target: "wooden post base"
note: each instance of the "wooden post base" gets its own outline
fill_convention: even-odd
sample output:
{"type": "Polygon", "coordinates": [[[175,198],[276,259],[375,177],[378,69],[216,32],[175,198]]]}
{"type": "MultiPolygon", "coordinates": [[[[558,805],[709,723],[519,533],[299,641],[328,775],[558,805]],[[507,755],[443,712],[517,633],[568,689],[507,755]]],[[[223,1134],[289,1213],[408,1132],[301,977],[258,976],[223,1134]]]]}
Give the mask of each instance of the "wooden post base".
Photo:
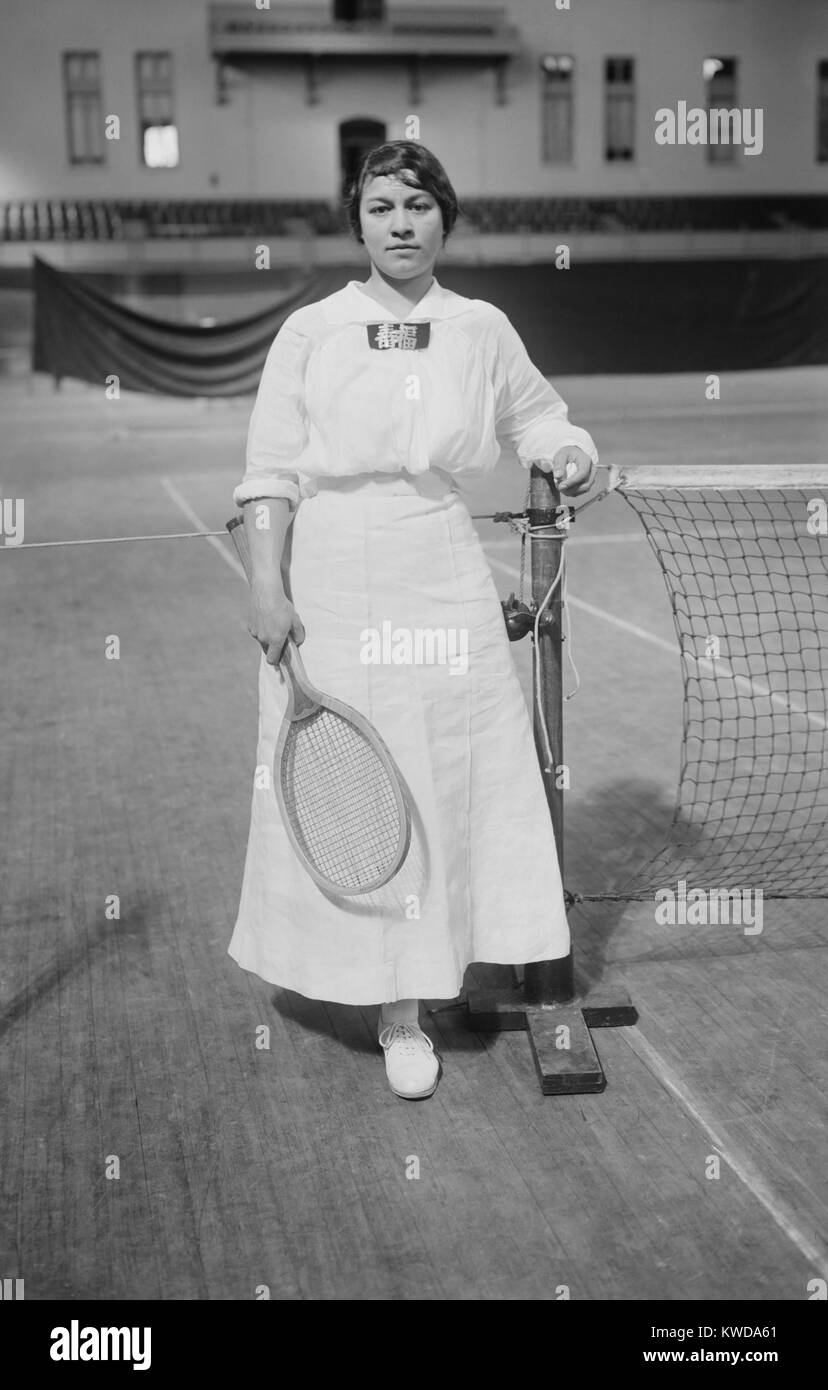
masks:
{"type": "Polygon", "coordinates": [[[528,1032],[543,1095],[576,1094],[604,1091],[607,1082],[589,1032],[591,1028],[629,1026],[638,1022],[637,1011],[624,990],[614,990],[609,994],[597,989],[563,1003],[543,1004],[526,1001],[524,986],[487,991],[475,988],[469,990],[467,998],[469,1027],[474,1031],[523,1030],[528,1032]]]}

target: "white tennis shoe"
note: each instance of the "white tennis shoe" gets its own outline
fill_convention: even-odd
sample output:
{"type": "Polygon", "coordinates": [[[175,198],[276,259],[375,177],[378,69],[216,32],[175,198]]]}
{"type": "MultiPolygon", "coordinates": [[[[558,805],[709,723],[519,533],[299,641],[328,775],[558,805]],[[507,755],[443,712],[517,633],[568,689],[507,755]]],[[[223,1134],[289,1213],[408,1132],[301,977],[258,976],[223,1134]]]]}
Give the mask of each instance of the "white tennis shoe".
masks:
{"type": "Polygon", "coordinates": [[[416,1024],[402,1023],[393,1023],[380,1027],[378,1039],[384,1051],[387,1076],[392,1090],[399,1097],[412,1100],[429,1097],[436,1089],[439,1073],[439,1064],[432,1041],[416,1024]]]}

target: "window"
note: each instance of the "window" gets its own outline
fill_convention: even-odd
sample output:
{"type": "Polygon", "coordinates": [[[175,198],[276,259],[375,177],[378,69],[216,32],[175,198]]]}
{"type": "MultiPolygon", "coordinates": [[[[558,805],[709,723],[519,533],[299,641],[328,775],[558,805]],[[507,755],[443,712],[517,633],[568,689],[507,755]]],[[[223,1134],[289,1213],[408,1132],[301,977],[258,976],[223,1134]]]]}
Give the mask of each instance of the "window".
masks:
{"type": "Polygon", "coordinates": [[[69,162],[73,164],[100,164],[104,162],[104,139],[101,86],[100,54],[96,52],[68,52],[63,54],[63,73],[68,151],[69,162]]]}
{"type": "Polygon", "coordinates": [[[136,80],[141,160],[145,166],[151,168],[173,168],[179,165],[178,129],[174,121],[172,54],[165,52],[145,52],[136,54],[136,80]]]}
{"type": "Polygon", "coordinates": [[[542,100],[542,159],[548,163],[571,163],[573,158],[573,98],[574,58],[566,55],[545,55],[541,60],[542,100]]]}
{"type": "Polygon", "coordinates": [[[817,162],[828,162],[828,60],[823,59],[818,62],[817,73],[817,154],[817,162]]]}
{"type": "Polygon", "coordinates": [[[633,161],[635,152],[635,109],[634,58],[609,57],[605,61],[605,160],[610,161],[633,161]]]}
{"type": "Polygon", "coordinates": [[[386,124],[368,117],[350,119],[340,123],[339,132],[341,178],[340,193],[344,197],[352,183],[363,157],[373,149],[386,142],[387,138],[386,124]]]}
{"type": "Polygon", "coordinates": [[[334,20],[354,22],[369,20],[382,20],[384,16],[384,0],[334,0],[334,20]]]}
{"type": "Polygon", "coordinates": [[[707,162],[715,164],[730,163],[735,160],[737,147],[734,141],[732,126],[727,120],[719,120],[717,138],[714,143],[714,127],[710,117],[711,109],[732,110],[736,108],[737,99],[736,88],[736,59],[711,57],[703,60],[703,76],[705,80],[708,118],[707,162]]]}

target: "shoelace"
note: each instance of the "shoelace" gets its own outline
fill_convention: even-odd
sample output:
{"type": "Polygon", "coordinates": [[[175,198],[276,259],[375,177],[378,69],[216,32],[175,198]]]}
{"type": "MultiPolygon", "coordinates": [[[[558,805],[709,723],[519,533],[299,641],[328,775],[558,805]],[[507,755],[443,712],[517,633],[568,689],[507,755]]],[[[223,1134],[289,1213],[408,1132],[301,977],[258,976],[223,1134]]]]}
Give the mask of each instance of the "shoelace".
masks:
{"type": "Polygon", "coordinates": [[[394,1023],[383,1028],[379,1036],[379,1043],[386,1050],[395,1043],[400,1043],[402,1052],[408,1056],[414,1055],[424,1047],[433,1052],[434,1046],[431,1040],[419,1027],[403,1023],[394,1023]]]}

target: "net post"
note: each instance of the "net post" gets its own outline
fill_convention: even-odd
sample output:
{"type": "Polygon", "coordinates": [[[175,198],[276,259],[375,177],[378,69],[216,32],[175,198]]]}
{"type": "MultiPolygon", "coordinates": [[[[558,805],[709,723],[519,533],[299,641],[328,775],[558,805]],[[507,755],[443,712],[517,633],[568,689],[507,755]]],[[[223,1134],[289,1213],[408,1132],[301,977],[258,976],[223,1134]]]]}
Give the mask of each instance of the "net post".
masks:
{"type": "MultiPolygon", "coordinates": [[[[520,985],[474,986],[467,993],[468,1021],[472,1031],[526,1030],[543,1095],[595,1093],[603,1090],[607,1082],[589,1030],[594,1028],[633,1025],[638,1017],[626,991],[586,989],[582,998],[576,995],[572,951],[565,958],[527,963],[520,985]]],[[[564,846],[563,788],[558,786],[556,769],[563,764],[563,608],[562,597],[564,528],[557,526],[561,498],[551,476],[535,466],[531,467],[528,522],[532,530],[532,592],[538,609],[558,576],[558,581],[538,621],[538,640],[533,655],[533,678],[539,676],[551,757],[547,756],[547,744],[537,707],[533,723],[535,743],[554,834],[558,862],[563,880],[564,846]]]]}
{"type": "MultiPolygon", "coordinates": [[[[538,631],[538,641],[533,652],[533,675],[539,665],[540,683],[552,758],[549,767],[543,727],[536,701],[534,705],[533,732],[553,829],[561,878],[564,874],[564,826],[563,789],[558,786],[557,770],[563,763],[563,572],[561,568],[560,579],[543,613],[538,631]]],[[[564,531],[554,529],[562,502],[551,473],[532,465],[530,476],[530,494],[527,520],[530,528],[543,528],[549,533],[531,536],[531,570],[532,594],[536,607],[542,603],[563,562],[564,531]]],[[[538,1004],[567,1003],[575,997],[572,951],[567,956],[556,960],[527,963],[524,969],[524,991],[527,1002],[538,1004]]]]}

